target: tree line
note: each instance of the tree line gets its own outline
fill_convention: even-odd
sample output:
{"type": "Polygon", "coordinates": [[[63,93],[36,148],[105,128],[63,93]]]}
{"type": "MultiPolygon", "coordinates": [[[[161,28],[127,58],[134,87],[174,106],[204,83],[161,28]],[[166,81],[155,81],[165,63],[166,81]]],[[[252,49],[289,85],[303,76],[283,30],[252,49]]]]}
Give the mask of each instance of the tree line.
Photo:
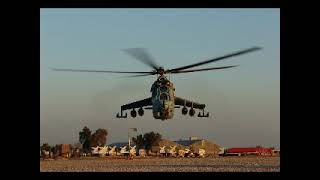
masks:
{"type": "MultiPolygon", "coordinates": [[[[108,131],[105,129],[100,128],[98,129],[93,133],[92,132],[86,125],[79,133],[79,141],[82,146],[83,153],[84,152],[91,152],[91,147],[101,146],[105,146],[107,143],[107,139],[108,131]]],[[[151,147],[154,146],[158,145],[162,138],[161,134],[157,133],[156,133],[152,131],[144,134],[143,135],[141,134],[137,136],[132,138],[132,140],[136,145],[137,149],[142,149],[151,150],[151,147]]],[[[54,152],[54,147],[51,147],[48,143],[44,143],[40,148],[42,149],[40,150],[50,151],[54,152]]],[[[70,147],[73,148],[81,148],[76,146],[77,147],[70,147]]]]}
{"type": "Polygon", "coordinates": [[[132,141],[136,144],[137,148],[138,149],[142,149],[151,150],[152,146],[157,146],[159,142],[160,142],[162,138],[161,134],[152,132],[148,132],[143,135],[141,134],[134,138],[133,136],[132,141]]]}

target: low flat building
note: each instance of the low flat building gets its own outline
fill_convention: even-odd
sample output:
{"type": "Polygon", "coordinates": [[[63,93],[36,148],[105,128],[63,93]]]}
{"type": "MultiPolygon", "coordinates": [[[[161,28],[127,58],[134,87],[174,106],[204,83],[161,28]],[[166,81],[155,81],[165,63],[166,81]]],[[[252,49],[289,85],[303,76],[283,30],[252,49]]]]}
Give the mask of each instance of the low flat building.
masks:
{"type": "MultiPolygon", "coordinates": [[[[107,145],[113,147],[114,146],[119,147],[128,146],[129,144],[128,142],[117,142],[107,145]]],[[[135,143],[134,142],[130,142],[130,144],[131,147],[135,146],[135,143]]]]}

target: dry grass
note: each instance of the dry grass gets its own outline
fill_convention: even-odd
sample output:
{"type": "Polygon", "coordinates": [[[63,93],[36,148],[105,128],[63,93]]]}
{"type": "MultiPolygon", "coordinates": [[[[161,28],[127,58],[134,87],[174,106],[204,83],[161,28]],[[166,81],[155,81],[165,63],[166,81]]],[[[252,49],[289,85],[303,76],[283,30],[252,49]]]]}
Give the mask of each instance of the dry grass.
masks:
{"type": "Polygon", "coordinates": [[[123,157],[107,157],[103,158],[89,157],[84,158],[47,160],[40,160],[40,172],[82,172],[86,171],[93,172],[272,172],[270,171],[280,172],[280,157],[237,157],[195,158],[171,158],[149,157],[142,158],[138,157],[132,160],[128,160],[123,157]]]}

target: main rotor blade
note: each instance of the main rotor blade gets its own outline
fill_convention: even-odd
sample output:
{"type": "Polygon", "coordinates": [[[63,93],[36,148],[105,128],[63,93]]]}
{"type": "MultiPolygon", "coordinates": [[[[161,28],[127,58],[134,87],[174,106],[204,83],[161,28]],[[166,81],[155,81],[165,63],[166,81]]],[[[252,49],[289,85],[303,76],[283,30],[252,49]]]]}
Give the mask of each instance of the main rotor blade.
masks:
{"type": "Polygon", "coordinates": [[[152,68],[156,70],[157,70],[159,66],[157,64],[152,56],[148,53],[146,49],[142,48],[128,48],[130,49],[126,49],[122,50],[124,51],[131,56],[152,68]]]}
{"type": "Polygon", "coordinates": [[[211,68],[197,69],[188,70],[178,71],[171,72],[172,74],[183,73],[193,72],[202,71],[217,70],[221,69],[225,69],[240,66],[238,65],[233,65],[235,66],[230,66],[216,67],[211,68]]]}
{"type": "Polygon", "coordinates": [[[134,72],[130,71],[132,72],[128,71],[108,71],[92,70],[87,70],[71,69],[63,69],[51,68],[52,70],[57,71],[61,71],[76,72],[89,72],[104,73],[136,73],[140,74],[139,73],[146,74],[153,73],[151,72],[134,72]]]}
{"type": "Polygon", "coordinates": [[[151,73],[149,74],[136,75],[126,76],[121,76],[124,77],[140,77],[144,76],[155,75],[157,73],[151,73]]]}
{"type": "Polygon", "coordinates": [[[255,47],[251,48],[244,50],[236,52],[223,56],[208,60],[193,64],[177,68],[166,70],[166,73],[171,72],[179,71],[181,70],[190,68],[214,62],[228,58],[235,56],[236,56],[247,53],[262,49],[263,48],[258,47],[255,47]]]}

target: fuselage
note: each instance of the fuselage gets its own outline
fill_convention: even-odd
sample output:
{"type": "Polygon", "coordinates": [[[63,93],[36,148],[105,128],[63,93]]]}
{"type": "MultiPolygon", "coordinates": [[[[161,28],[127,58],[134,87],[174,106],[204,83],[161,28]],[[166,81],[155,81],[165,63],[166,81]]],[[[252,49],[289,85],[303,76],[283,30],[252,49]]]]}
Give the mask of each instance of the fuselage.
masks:
{"type": "Polygon", "coordinates": [[[173,117],[175,104],[174,103],[174,93],[175,89],[172,83],[164,76],[160,76],[152,85],[151,90],[152,95],[153,115],[155,119],[159,119],[163,120],[170,119],[173,117]]]}

